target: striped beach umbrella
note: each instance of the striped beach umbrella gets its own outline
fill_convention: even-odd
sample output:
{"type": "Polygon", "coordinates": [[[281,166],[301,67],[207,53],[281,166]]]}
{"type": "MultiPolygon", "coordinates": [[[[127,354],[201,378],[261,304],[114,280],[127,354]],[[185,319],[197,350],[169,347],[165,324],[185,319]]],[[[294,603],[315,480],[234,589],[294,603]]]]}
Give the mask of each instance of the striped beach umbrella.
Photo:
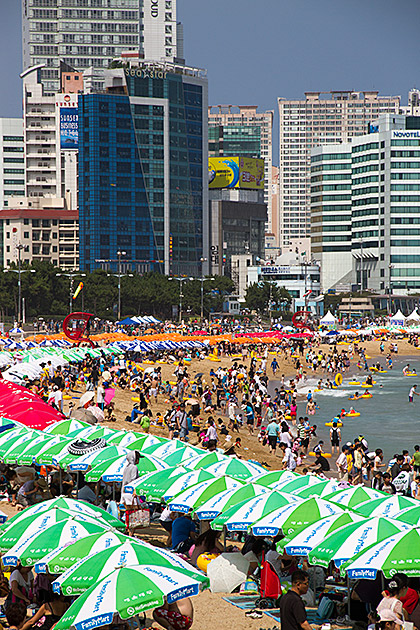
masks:
{"type": "Polygon", "coordinates": [[[406,508],[413,507],[417,507],[419,504],[418,500],[400,495],[388,495],[388,498],[382,498],[365,502],[365,503],[360,504],[355,508],[357,512],[366,517],[381,516],[385,516],[393,518],[399,515],[400,512],[406,508]]]}
{"type": "Polygon", "coordinates": [[[224,511],[211,522],[211,529],[222,530],[225,525],[228,531],[247,531],[252,524],[258,519],[268,515],[279,508],[292,505],[296,505],[300,502],[296,497],[273,490],[266,493],[262,493],[258,496],[243,501],[242,503],[235,505],[224,511]]]}
{"type": "Polygon", "coordinates": [[[125,487],[126,492],[135,492],[137,496],[146,496],[147,501],[159,501],[163,498],[167,501],[176,495],[201,482],[216,479],[215,475],[203,470],[189,470],[181,466],[177,467],[172,467],[164,471],[143,476],[125,487]]]}
{"type": "Polygon", "coordinates": [[[198,594],[203,587],[203,583],[188,576],[174,569],[153,566],[147,567],[142,565],[130,567],[121,566],[78,597],[55,626],[55,630],[81,630],[85,628],[94,628],[100,625],[111,624],[115,618],[127,619],[136,615],[143,611],[163,605],[166,601],[172,603],[180,599],[198,594]]]}
{"type": "MultiPolygon", "coordinates": [[[[116,482],[121,483],[123,479],[123,474],[128,462],[126,456],[123,456],[113,459],[103,461],[96,466],[92,467],[90,471],[86,473],[85,478],[87,482],[95,482],[101,479],[106,483],[116,482]]],[[[165,470],[169,467],[162,461],[151,456],[140,454],[140,458],[137,467],[141,475],[142,474],[146,474],[150,472],[161,471],[165,470]]]]}
{"type": "Polygon", "coordinates": [[[231,457],[222,461],[203,467],[202,468],[217,476],[227,475],[236,479],[247,481],[252,479],[258,483],[258,475],[263,475],[265,471],[261,466],[253,463],[246,460],[242,460],[231,457]]]}
{"type": "Polygon", "coordinates": [[[199,507],[217,494],[228,489],[238,488],[242,485],[245,485],[245,482],[227,477],[220,477],[199,483],[174,496],[169,503],[169,508],[175,512],[182,512],[186,513],[199,507]]]}
{"type": "Polygon", "coordinates": [[[269,492],[268,489],[260,486],[256,483],[248,483],[240,488],[223,491],[215,496],[195,510],[195,514],[199,520],[214,520],[223,510],[223,512],[245,501],[269,492]]]}
{"type": "Polygon", "coordinates": [[[349,488],[339,490],[330,494],[324,498],[327,500],[331,501],[345,507],[356,509],[358,506],[367,501],[380,500],[380,499],[384,500],[390,497],[389,495],[371,488],[362,486],[354,486],[349,488]]]}

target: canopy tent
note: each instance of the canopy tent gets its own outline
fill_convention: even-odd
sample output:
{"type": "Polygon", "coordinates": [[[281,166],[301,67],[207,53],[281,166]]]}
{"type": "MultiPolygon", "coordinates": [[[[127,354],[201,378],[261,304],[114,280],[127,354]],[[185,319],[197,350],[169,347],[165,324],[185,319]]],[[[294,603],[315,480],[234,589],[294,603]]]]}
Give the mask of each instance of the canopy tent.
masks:
{"type": "Polygon", "coordinates": [[[133,319],[129,317],[126,318],[116,323],[119,325],[124,325],[122,326],[129,325],[136,325],[139,323],[133,319]]]}
{"type": "Polygon", "coordinates": [[[319,321],[320,326],[324,326],[333,327],[336,323],[336,319],[329,310],[328,311],[324,317],[320,319],[320,323],[319,321]]]}
{"type": "Polygon", "coordinates": [[[401,310],[398,310],[390,319],[390,324],[399,325],[404,325],[405,319],[406,319],[404,315],[402,314],[401,310]]]}
{"type": "Polygon", "coordinates": [[[408,322],[420,322],[420,316],[418,312],[416,307],[409,316],[408,315],[405,321],[408,322]]]}

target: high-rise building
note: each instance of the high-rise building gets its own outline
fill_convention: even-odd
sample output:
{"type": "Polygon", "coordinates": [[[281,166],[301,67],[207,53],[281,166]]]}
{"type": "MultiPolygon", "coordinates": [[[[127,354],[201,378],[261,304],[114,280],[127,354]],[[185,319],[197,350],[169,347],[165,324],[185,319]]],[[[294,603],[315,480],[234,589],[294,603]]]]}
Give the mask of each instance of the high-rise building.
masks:
{"type": "Polygon", "coordinates": [[[280,189],[279,198],[279,231],[281,247],[292,243],[296,239],[309,236],[311,223],[310,212],[310,154],[313,147],[352,141],[353,137],[366,133],[368,126],[382,114],[391,113],[398,113],[400,101],[399,96],[381,97],[375,91],[362,92],[338,91],[329,93],[319,92],[307,92],[304,99],[278,99],[280,140],[279,145],[279,165],[280,169],[279,182],[280,189]]]}
{"type": "Polygon", "coordinates": [[[158,63],[149,64],[138,60],[130,62],[130,67],[105,71],[106,93],[79,95],[79,206],[80,228],[80,268],[88,271],[98,267],[117,269],[118,252],[124,252],[124,264],[140,272],[155,270],[170,274],[198,275],[208,270],[208,245],[207,80],[205,71],[184,66],[158,63]],[[207,258],[207,263],[202,265],[200,258],[207,258]]]}
{"type": "Polygon", "coordinates": [[[362,290],[406,293],[420,289],[420,117],[388,114],[369,126],[371,133],[353,138],[350,144],[343,144],[313,149],[311,170],[312,190],[312,255],[321,265],[322,291],[334,288],[343,281],[362,290]]]}
{"type": "Polygon", "coordinates": [[[60,62],[62,61],[81,71],[91,67],[98,69],[108,68],[110,63],[124,51],[139,50],[140,40],[140,15],[139,0],[22,0],[23,62],[23,70],[41,64],[46,64],[41,73],[41,79],[47,93],[54,94],[60,90],[60,62]]]}
{"type": "Polygon", "coordinates": [[[21,197],[25,195],[24,145],[23,128],[23,120],[16,118],[0,118],[0,209],[7,207],[11,197],[21,197]]]}
{"type": "Polygon", "coordinates": [[[52,95],[46,94],[41,80],[42,66],[27,69],[21,76],[23,80],[23,92],[25,164],[25,196],[29,198],[37,197],[54,198],[66,198],[68,210],[77,210],[77,151],[78,147],[77,116],[77,103],[78,95],[74,93],[68,94],[60,93],[52,95]]]}
{"type": "Polygon", "coordinates": [[[177,0],[140,0],[142,18],[140,29],[140,53],[145,60],[167,61],[184,64],[183,36],[183,27],[181,23],[177,22],[177,0]]]}
{"type": "Polygon", "coordinates": [[[264,177],[265,179],[264,200],[267,206],[268,216],[266,231],[271,233],[272,229],[272,132],[274,111],[257,112],[257,106],[245,106],[220,105],[209,107],[209,157],[231,156],[263,158],[265,163],[264,177]]]}

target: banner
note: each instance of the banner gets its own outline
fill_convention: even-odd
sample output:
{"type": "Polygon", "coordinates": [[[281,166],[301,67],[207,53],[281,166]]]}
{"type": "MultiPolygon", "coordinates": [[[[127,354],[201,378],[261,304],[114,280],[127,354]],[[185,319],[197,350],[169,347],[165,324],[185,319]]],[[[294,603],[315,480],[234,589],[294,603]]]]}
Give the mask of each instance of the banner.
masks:
{"type": "Polygon", "coordinates": [[[209,189],[235,188],[254,189],[264,190],[264,160],[261,158],[250,158],[233,156],[235,157],[209,157],[209,189]]]}
{"type": "Polygon", "coordinates": [[[61,149],[78,149],[78,108],[60,108],[60,145],[61,149]]]}

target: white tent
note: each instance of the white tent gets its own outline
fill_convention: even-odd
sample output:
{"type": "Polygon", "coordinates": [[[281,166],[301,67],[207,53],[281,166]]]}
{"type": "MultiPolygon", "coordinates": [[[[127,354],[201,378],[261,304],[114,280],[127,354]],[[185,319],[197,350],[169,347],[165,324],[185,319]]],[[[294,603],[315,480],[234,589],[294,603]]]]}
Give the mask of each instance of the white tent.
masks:
{"type": "Polygon", "coordinates": [[[401,310],[398,310],[397,313],[390,318],[390,323],[396,325],[403,325],[405,321],[405,317],[402,313],[401,310]]]}
{"type": "Polygon", "coordinates": [[[420,322],[420,316],[416,308],[415,308],[412,313],[408,316],[407,315],[406,321],[416,322],[420,322]]]}
{"type": "Polygon", "coordinates": [[[329,325],[337,323],[335,318],[331,313],[329,310],[326,315],[320,320],[320,325],[329,325]]]}

